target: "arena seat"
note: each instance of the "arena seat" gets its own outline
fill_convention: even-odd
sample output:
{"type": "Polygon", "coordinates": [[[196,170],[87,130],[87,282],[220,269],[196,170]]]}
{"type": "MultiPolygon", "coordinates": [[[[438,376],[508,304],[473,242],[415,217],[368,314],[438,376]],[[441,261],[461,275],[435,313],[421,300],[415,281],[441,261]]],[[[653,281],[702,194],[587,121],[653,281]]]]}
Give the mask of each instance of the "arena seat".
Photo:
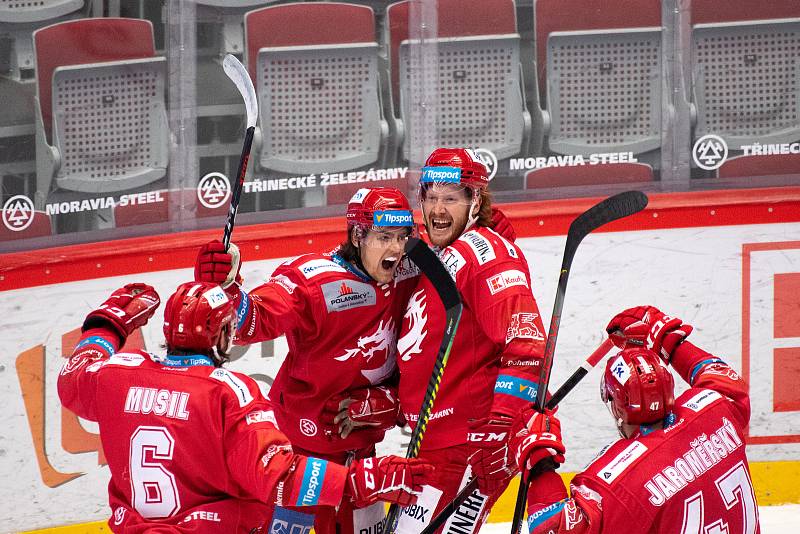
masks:
{"type": "Polygon", "coordinates": [[[525,104],[520,59],[520,38],[516,26],[516,14],[513,0],[438,0],[437,5],[437,34],[435,39],[426,39],[438,52],[436,67],[439,76],[420,74],[421,70],[412,64],[414,49],[421,42],[409,31],[410,1],[406,0],[389,5],[387,10],[385,39],[388,44],[394,108],[399,131],[403,132],[402,155],[406,161],[412,160],[412,146],[426,154],[434,146],[423,146],[423,141],[438,146],[465,146],[491,150],[498,159],[508,158],[526,150],[531,133],[531,118],[525,104]],[[421,107],[413,104],[423,90],[422,83],[430,83],[431,78],[436,80],[433,92],[439,100],[433,104],[436,120],[427,125],[421,107]]]}
{"type": "Polygon", "coordinates": [[[539,86],[546,102],[544,123],[549,126],[546,132],[549,149],[556,153],[582,155],[599,152],[632,152],[636,154],[651,154],[648,160],[657,163],[661,140],[661,8],[659,0],[538,0],[535,4],[535,27],[539,86]]]}
{"type": "Polygon", "coordinates": [[[381,151],[387,140],[389,131],[381,109],[378,64],[379,45],[376,41],[374,15],[371,7],[342,3],[328,2],[277,5],[249,12],[245,16],[246,61],[258,94],[261,131],[254,146],[257,160],[261,168],[290,173],[317,173],[350,170],[380,162],[381,151]]]}
{"type": "Polygon", "coordinates": [[[197,7],[196,16],[198,22],[213,23],[219,25],[220,29],[217,36],[219,40],[219,56],[222,57],[228,53],[240,56],[244,50],[244,16],[247,11],[273,4],[281,0],[196,0],[197,7]]]}
{"type": "Polygon", "coordinates": [[[566,167],[547,167],[531,170],[525,174],[525,189],[536,189],[571,186],[583,186],[603,184],[640,183],[655,181],[652,166],[641,163],[630,162],[592,165],[581,165],[566,167]]]}
{"type": "Polygon", "coordinates": [[[754,143],[785,143],[800,140],[800,71],[797,66],[797,59],[800,55],[800,3],[795,0],[779,0],[754,4],[746,0],[692,0],[692,55],[693,99],[696,117],[694,140],[710,133],[721,137],[732,151],[754,143]]]}
{"type": "Polygon", "coordinates": [[[59,189],[90,193],[105,193],[121,191],[146,185],[165,176],[168,158],[168,129],[165,98],[165,58],[155,56],[152,23],[144,20],[119,18],[97,18],[63,22],[37,30],[34,39],[38,91],[36,99],[36,141],[37,197],[40,203],[48,196],[53,180],[59,189]]]}

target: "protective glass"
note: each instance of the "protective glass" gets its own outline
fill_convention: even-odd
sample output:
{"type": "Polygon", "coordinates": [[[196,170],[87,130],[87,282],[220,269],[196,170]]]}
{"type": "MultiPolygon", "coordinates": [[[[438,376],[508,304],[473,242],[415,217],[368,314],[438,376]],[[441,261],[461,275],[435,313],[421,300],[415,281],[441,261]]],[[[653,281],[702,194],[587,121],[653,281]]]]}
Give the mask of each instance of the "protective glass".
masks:
{"type": "Polygon", "coordinates": [[[414,236],[414,229],[410,227],[393,228],[379,227],[373,227],[363,231],[360,237],[361,244],[368,247],[378,249],[386,249],[396,244],[403,250],[409,238],[414,236]]]}
{"type": "Polygon", "coordinates": [[[437,183],[431,184],[423,184],[420,190],[420,203],[425,211],[439,204],[445,207],[470,206],[476,193],[470,188],[459,184],[437,183]]]}

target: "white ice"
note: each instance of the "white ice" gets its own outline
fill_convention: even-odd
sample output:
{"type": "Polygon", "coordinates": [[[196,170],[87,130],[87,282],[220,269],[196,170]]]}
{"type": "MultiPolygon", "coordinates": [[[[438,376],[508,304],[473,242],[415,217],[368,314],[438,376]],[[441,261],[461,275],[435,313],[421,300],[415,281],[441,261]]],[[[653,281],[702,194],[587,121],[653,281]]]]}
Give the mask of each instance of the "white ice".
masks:
{"type": "MultiPolygon", "coordinates": [[[[767,506],[759,507],[759,511],[761,528],[761,534],[796,534],[800,533],[800,504],[790,504],[779,506],[767,506]]],[[[509,534],[511,522],[508,523],[488,523],[481,529],[480,534],[509,534]]]]}

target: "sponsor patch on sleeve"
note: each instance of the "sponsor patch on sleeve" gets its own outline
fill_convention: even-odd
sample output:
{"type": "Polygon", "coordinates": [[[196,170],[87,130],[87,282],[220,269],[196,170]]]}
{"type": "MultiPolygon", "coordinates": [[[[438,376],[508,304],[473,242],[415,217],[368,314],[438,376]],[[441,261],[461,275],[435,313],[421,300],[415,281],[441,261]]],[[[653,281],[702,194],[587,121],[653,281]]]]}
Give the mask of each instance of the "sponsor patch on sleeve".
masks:
{"type": "Polygon", "coordinates": [[[507,270],[486,279],[491,294],[494,295],[511,287],[518,286],[528,287],[527,278],[523,272],[515,269],[507,270]]]}
{"type": "Polygon", "coordinates": [[[225,384],[234,392],[239,402],[240,407],[244,407],[255,399],[244,381],[233,373],[223,368],[216,368],[210,375],[211,378],[219,381],[225,384]]]}
{"type": "Polygon", "coordinates": [[[493,247],[490,241],[475,231],[470,231],[461,236],[460,240],[466,242],[475,255],[477,260],[480,265],[483,265],[497,258],[493,247]]]}
{"type": "Polygon", "coordinates": [[[308,457],[296,506],[312,506],[317,504],[321,493],[326,470],[328,462],[318,458],[308,457]]]}
{"type": "Polygon", "coordinates": [[[718,392],[711,390],[703,390],[684,402],[683,406],[695,412],[698,412],[712,403],[723,397],[718,392]]]}
{"type": "Polygon", "coordinates": [[[463,257],[458,251],[451,247],[447,247],[439,255],[441,261],[453,279],[456,280],[456,274],[467,264],[463,257]]]}
{"type": "Polygon", "coordinates": [[[298,285],[293,282],[285,275],[279,274],[268,279],[268,283],[274,284],[284,289],[287,293],[292,294],[298,285]]]}
{"type": "Polygon", "coordinates": [[[267,422],[272,423],[278,429],[278,425],[273,410],[256,410],[246,414],[246,422],[248,425],[253,424],[267,422]]]}
{"type": "Polygon", "coordinates": [[[640,442],[634,441],[604,467],[598,473],[598,477],[605,482],[610,484],[624,472],[640,457],[647,451],[647,447],[640,442]]]}
{"type": "Polygon", "coordinates": [[[298,266],[298,269],[307,280],[322,273],[327,272],[339,272],[344,273],[346,270],[332,261],[318,258],[310,260],[298,266]]]}
{"type": "Polygon", "coordinates": [[[538,388],[537,384],[531,381],[521,378],[509,375],[498,375],[494,389],[495,394],[499,393],[509,395],[532,402],[536,400],[538,388]]]}
{"type": "Polygon", "coordinates": [[[629,379],[631,375],[628,365],[621,356],[618,356],[613,362],[610,368],[612,374],[620,384],[624,385],[629,379]]]}

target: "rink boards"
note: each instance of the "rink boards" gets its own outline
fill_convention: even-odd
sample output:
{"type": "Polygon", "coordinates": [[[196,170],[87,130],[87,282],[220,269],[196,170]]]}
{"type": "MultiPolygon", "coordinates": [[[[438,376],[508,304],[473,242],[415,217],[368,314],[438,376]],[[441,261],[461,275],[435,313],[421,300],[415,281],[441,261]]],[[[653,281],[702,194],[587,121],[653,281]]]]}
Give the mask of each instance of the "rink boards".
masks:
{"type": "MultiPolygon", "coordinates": [[[[654,196],[646,212],[586,238],[575,257],[567,291],[551,384],[559,385],[603,339],[605,323],[617,311],[637,304],[653,304],[695,326],[691,340],[737,367],[750,384],[753,414],[748,432],[748,448],[759,504],[800,502],[800,491],[794,483],[800,473],[800,358],[800,210],[797,191],[784,190],[736,195],[729,192],[654,196]]],[[[180,282],[190,279],[196,246],[221,232],[195,233],[0,256],[0,322],[7,353],[0,368],[0,400],[2,404],[0,448],[0,515],[4,532],[103,520],[107,517],[106,488],[108,476],[94,424],[77,419],[58,404],[55,385],[62,355],[71,351],[84,315],[116,288],[133,280],[152,284],[165,299],[180,282]]],[[[521,236],[517,240],[529,263],[540,309],[548,325],[567,225],[591,201],[514,204],[506,208],[521,236]]],[[[307,237],[309,222],[238,228],[234,237],[243,250],[245,288],[256,287],[287,255],[330,247],[339,241],[345,224],[338,220],[315,221],[314,236],[307,237]]],[[[579,471],[601,447],[616,437],[611,418],[599,398],[597,369],[562,404],[560,411],[568,453],[563,472],[579,471]]],[[[240,349],[229,368],[251,374],[267,389],[287,350],[284,339],[240,349]]],[[[162,338],[161,310],[131,343],[158,351],[162,338]]],[[[409,436],[394,431],[380,447],[380,451],[401,453],[409,436]]],[[[496,509],[492,519],[508,521],[514,504],[504,500],[496,509]]],[[[100,528],[83,524],[83,531],[100,528]]]]}

